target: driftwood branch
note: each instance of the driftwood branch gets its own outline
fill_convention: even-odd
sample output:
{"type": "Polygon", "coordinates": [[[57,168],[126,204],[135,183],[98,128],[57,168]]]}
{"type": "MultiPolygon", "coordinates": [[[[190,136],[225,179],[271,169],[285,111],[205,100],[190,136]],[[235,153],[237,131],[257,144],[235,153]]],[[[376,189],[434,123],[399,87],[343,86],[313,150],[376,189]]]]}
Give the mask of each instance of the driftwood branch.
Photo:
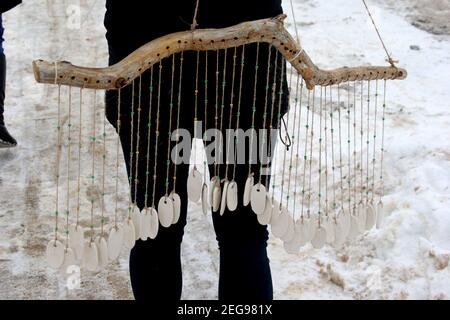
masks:
{"type": "Polygon", "coordinates": [[[331,70],[321,70],[312,61],[306,52],[296,42],[285,28],[283,22],[286,16],[281,15],[276,18],[242,23],[225,29],[201,29],[171,34],[154,40],[143,46],[118,63],[110,67],[102,68],[89,68],[75,66],[68,62],[58,62],[54,63],[38,60],[33,62],[34,74],[37,82],[95,89],[118,89],[126,86],[148,69],[163,59],[179,52],[191,50],[197,51],[216,50],[234,47],[257,42],[264,42],[274,45],[284,57],[301,75],[310,90],[317,85],[328,85],[357,80],[394,79],[405,79],[407,75],[406,70],[394,67],[347,67],[331,70]]]}

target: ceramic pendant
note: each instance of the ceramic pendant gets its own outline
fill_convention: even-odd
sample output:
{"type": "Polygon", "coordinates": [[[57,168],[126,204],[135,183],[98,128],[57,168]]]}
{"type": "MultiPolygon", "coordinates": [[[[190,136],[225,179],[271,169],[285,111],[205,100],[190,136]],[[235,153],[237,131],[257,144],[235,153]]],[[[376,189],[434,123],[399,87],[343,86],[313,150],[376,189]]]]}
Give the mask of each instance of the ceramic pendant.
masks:
{"type": "Polygon", "coordinates": [[[376,224],[377,228],[381,228],[383,224],[384,216],[385,212],[384,211],[384,207],[383,202],[380,201],[377,205],[376,214],[377,218],[376,219],[376,224]]]}
{"type": "Polygon", "coordinates": [[[222,195],[222,192],[220,183],[218,184],[216,184],[213,191],[213,202],[212,200],[213,210],[214,212],[218,212],[220,208],[222,195]]]}
{"type": "Polygon", "coordinates": [[[372,203],[368,203],[366,209],[366,230],[370,230],[375,226],[376,222],[376,217],[375,210],[372,203]]]}
{"type": "Polygon", "coordinates": [[[150,236],[151,230],[151,223],[152,225],[151,216],[151,209],[146,208],[141,214],[141,218],[140,235],[140,239],[143,241],[147,241],[150,236]]]}
{"type": "Polygon", "coordinates": [[[131,219],[126,219],[128,220],[124,223],[123,228],[124,235],[123,242],[125,247],[130,250],[135,246],[135,230],[133,222],[131,219]]]}
{"type": "Polygon", "coordinates": [[[81,226],[74,224],[70,226],[69,227],[69,246],[74,252],[76,256],[77,260],[81,260],[83,255],[84,241],[85,241],[84,236],[84,230],[81,226]]]}
{"type": "Polygon", "coordinates": [[[116,228],[115,225],[110,231],[108,239],[108,256],[111,261],[112,261],[116,260],[119,256],[121,252],[123,241],[124,236],[123,229],[119,224],[116,228]]]}
{"type": "Polygon", "coordinates": [[[141,216],[140,212],[137,211],[136,208],[134,208],[131,213],[130,215],[133,223],[135,235],[135,241],[137,241],[140,237],[141,234],[140,229],[141,221],[141,216]]]}
{"type": "Polygon", "coordinates": [[[326,242],[332,244],[330,243],[334,243],[335,237],[335,228],[336,224],[334,219],[330,217],[326,217],[324,223],[324,227],[326,230],[327,235],[327,239],[326,242]]]}
{"type": "Polygon", "coordinates": [[[308,218],[309,223],[307,225],[307,242],[309,242],[313,240],[315,236],[317,228],[317,223],[316,219],[312,218],[310,218],[309,220],[308,218]]]}
{"type": "Polygon", "coordinates": [[[108,247],[106,239],[104,237],[98,236],[95,240],[95,244],[97,248],[98,254],[98,270],[102,270],[107,266],[109,261],[108,254],[108,247]]]}
{"type": "Polygon", "coordinates": [[[284,242],[284,247],[286,252],[290,254],[298,254],[302,245],[302,238],[301,234],[294,229],[293,238],[288,242],[284,242]]]}
{"type": "Polygon", "coordinates": [[[220,208],[220,215],[223,216],[225,212],[226,208],[227,193],[228,191],[229,181],[226,181],[224,184],[223,191],[222,189],[222,194],[220,208]]]}
{"type": "Polygon", "coordinates": [[[167,196],[168,197],[165,196],[160,199],[158,206],[158,215],[160,224],[165,228],[169,228],[172,224],[174,218],[173,216],[174,212],[173,201],[167,196]]]}
{"type": "Polygon", "coordinates": [[[267,191],[265,186],[261,184],[257,184],[253,186],[251,193],[251,206],[253,211],[258,215],[264,214],[265,208],[267,191]]]}
{"type": "Polygon", "coordinates": [[[251,198],[251,192],[254,185],[254,178],[255,177],[251,176],[247,179],[245,186],[243,200],[243,204],[244,206],[248,206],[250,204],[251,198]]]}
{"type": "Polygon", "coordinates": [[[47,247],[46,254],[47,262],[50,267],[55,269],[59,269],[63,264],[64,262],[65,248],[63,244],[59,241],[57,240],[54,240],[50,241],[47,247]]]}
{"type": "Polygon", "coordinates": [[[273,199],[272,202],[272,210],[270,224],[272,225],[276,223],[276,222],[279,218],[281,214],[281,210],[279,202],[277,200],[273,199]]]}
{"type": "Polygon", "coordinates": [[[306,238],[304,234],[304,224],[303,219],[300,218],[295,224],[295,228],[296,238],[298,239],[300,247],[304,246],[307,242],[306,238]]]}
{"type": "Polygon", "coordinates": [[[204,183],[202,190],[202,195],[201,199],[202,205],[202,210],[204,215],[208,215],[209,211],[211,207],[209,203],[209,195],[208,186],[205,184],[204,183]]]}
{"type": "Polygon", "coordinates": [[[346,241],[346,236],[343,224],[343,219],[339,219],[338,217],[337,223],[335,225],[335,238],[333,243],[334,247],[338,248],[342,246],[346,241]]]}
{"type": "Polygon", "coordinates": [[[272,208],[273,210],[272,203],[270,197],[266,197],[266,201],[265,210],[263,214],[259,215],[257,215],[257,219],[260,224],[264,226],[268,225],[270,222],[272,214],[272,208]]]}
{"type": "Polygon", "coordinates": [[[191,172],[188,178],[187,185],[188,196],[189,200],[195,203],[198,203],[201,197],[203,183],[203,179],[202,176],[199,171],[195,168],[191,171],[191,172]]]}
{"type": "Polygon", "coordinates": [[[278,215],[278,218],[272,218],[271,225],[271,230],[275,237],[282,239],[283,235],[284,237],[288,231],[289,221],[290,216],[287,212],[287,210],[283,208],[280,215],[278,215]]]}
{"type": "Polygon", "coordinates": [[[230,212],[234,212],[237,209],[238,205],[238,186],[236,182],[235,181],[231,181],[227,189],[227,207],[230,212]]]}
{"type": "Polygon", "coordinates": [[[173,220],[172,224],[177,224],[179,220],[181,213],[181,200],[180,196],[176,193],[172,192],[170,196],[170,198],[173,202],[174,213],[173,214],[173,220]]]}
{"type": "Polygon", "coordinates": [[[153,240],[154,239],[157,237],[159,231],[159,227],[160,223],[159,221],[158,212],[153,208],[150,209],[151,222],[151,226],[150,231],[149,238],[153,240]]]}
{"type": "Polygon", "coordinates": [[[65,251],[64,257],[64,261],[61,267],[60,268],[60,272],[63,276],[67,276],[69,274],[70,268],[71,267],[76,265],[76,256],[74,251],[70,248],[66,248],[65,251]]]}
{"type": "Polygon", "coordinates": [[[98,250],[96,245],[94,241],[88,240],[85,243],[84,251],[83,256],[83,266],[89,271],[93,272],[97,271],[99,259],[98,261],[98,250]]]}
{"type": "Polygon", "coordinates": [[[351,229],[351,220],[352,214],[349,214],[351,213],[341,211],[339,215],[338,216],[341,221],[342,219],[342,229],[344,238],[346,238],[349,236],[351,229]]]}
{"type": "Polygon", "coordinates": [[[220,186],[220,178],[216,176],[211,179],[209,187],[209,202],[211,206],[213,206],[214,200],[214,189],[218,183],[220,186]]]}
{"type": "Polygon", "coordinates": [[[359,221],[357,216],[353,215],[351,215],[351,223],[350,232],[348,236],[349,239],[353,239],[357,237],[360,234],[359,229],[359,221]]]}
{"type": "Polygon", "coordinates": [[[358,229],[360,234],[364,233],[366,230],[366,208],[365,204],[360,204],[359,208],[358,209],[358,216],[357,214],[358,222],[358,229]]]}
{"type": "Polygon", "coordinates": [[[295,235],[295,223],[291,215],[288,214],[288,225],[287,230],[284,236],[281,237],[281,240],[283,240],[283,242],[290,242],[294,239],[295,235]]]}
{"type": "Polygon", "coordinates": [[[318,227],[316,230],[314,237],[311,241],[311,243],[315,249],[322,249],[326,243],[327,237],[325,228],[321,227],[318,227]]]}

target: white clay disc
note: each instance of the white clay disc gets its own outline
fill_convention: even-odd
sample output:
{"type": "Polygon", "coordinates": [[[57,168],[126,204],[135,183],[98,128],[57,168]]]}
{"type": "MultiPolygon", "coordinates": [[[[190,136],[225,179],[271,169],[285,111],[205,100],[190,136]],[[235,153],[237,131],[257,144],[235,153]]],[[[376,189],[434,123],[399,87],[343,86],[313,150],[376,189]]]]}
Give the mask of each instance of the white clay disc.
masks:
{"type": "Polygon", "coordinates": [[[334,243],[335,237],[335,230],[336,224],[334,219],[330,217],[326,217],[324,223],[324,228],[326,229],[327,233],[327,243],[334,243]]]}
{"type": "Polygon", "coordinates": [[[81,260],[83,255],[84,243],[85,239],[84,238],[84,230],[81,226],[74,224],[69,226],[69,246],[74,252],[78,260],[81,260]]]}
{"type": "Polygon", "coordinates": [[[271,219],[272,213],[272,202],[270,197],[266,197],[266,203],[264,213],[260,215],[257,215],[257,219],[260,224],[265,226],[269,224],[271,219]]]}
{"type": "Polygon", "coordinates": [[[162,197],[159,202],[158,207],[158,214],[160,223],[163,227],[168,228],[171,226],[174,218],[173,216],[174,212],[173,201],[168,197],[162,197]]]}
{"type": "Polygon", "coordinates": [[[346,238],[349,236],[351,229],[351,216],[353,215],[347,212],[343,213],[342,210],[338,217],[341,221],[342,225],[342,229],[344,238],[346,238]]]}
{"type": "Polygon", "coordinates": [[[366,230],[370,230],[375,226],[376,222],[376,217],[375,210],[373,206],[373,204],[369,203],[368,204],[366,207],[366,230]]]}
{"type": "Polygon", "coordinates": [[[265,210],[266,199],[267,191],[265,186],[261,184],[257,184],[253,186],[251,193],[251,206],[253,211],[258,215],[263,214],[265,210]]]}
{"type": "Polygon", "coordinates": [[[220,215],[223,216],[225,212],[226,208],[226,202],[227,194],[229,183],[227,180],[224,184],[223,191],[222,189],[222,194],[220,208],[220,215]]]}
{"type": "Polygon", "coordinates": [[[359,206],[358,213],[358,229],[360,233],[364,233],[366,230],[366,214],[367,216],[366,207],[363,203],[359,206]]]}
{"type": "Polygon", "coordinates": [[[154,239],[157,237],[159,230],[159,226],[160,224],[158,215],[159,215],[157,211],[153,208],[150,209],[151,222],[151,226],[149,236],[150,239],[154,239]]]}
{"type": "Polygon", "coordinates": [[[317,223],[316,219],[312,218],[311,218],[306,221],[308,221],[307,226],[307,242],[309,242],[313,240],[315,236],[317,228],[317,223]]]}
{"type": "Polygon", "coordinates": [[[289,223],[289,219],[290,217],[286,209],[283,208],[280,215],[279,214],[277,218],[274,219],[272,216],[271,227],[272,233],[273,233],[275,237],[280,238],[282,239],[286,234],[288,231],[289,223]]]}
{"type": "Polygon", "coordinates": [[[191,172],[188,178],[187,185],[188,196],[189,200],[195,203],[198,203],[201,197],[203,183],[203,179],[202,176],[198,170],[194,168],[191,172]]]}
{"type": "Polygon", "coordinates": [[[221,186],[220,183],[218,184],[216,184],[213,191],[213,202],[212,200],[213,211],[216,212],[220,209],[222,194],[221,186]]]}
{"type": "Polygon", "coordinates": [[[285,242],[289,242],[293,240],[295,236],[295,223],[291,215],[289,215],[288,221],[288,225],[287,230],[284,236],[280,238],[285,242]]]}
{"type": "Polygon", "coordinates": [[[327,237],[325,228],[319,227],[321,228],[316,228],[315,236],[314,237],[311,241],[311,243],[315,249],[319,249],[323,248],[326,243],[327,237]]]}
{"type": "Polygon", "coordinates": [[[131,219],[127,219],[123,226],[124,234],[123,242],[125,247],[128,249],[132,249],[135,245],[135,230],[133,222],[131,219]]]}
{"type": "Polygon", "coordinates": [[[334,247],[338,248],[342,246],[346,241],[346,236],[343,224],[344,222],[342,218],[343,217],[339,218],[338,218],[337,222],[335,225],[335,238],[333,243],[334,247]]]}
{"type": "Polygon", "coordinates": [[[202,210],[204,215],[207,215],[210,209],[209,199],[209,195],[208,186],[205,184],[204,183],[202,190],[202,195],[201,199],[202,205],[202,210]]]}
{"type": "Polygon", "coordinates": [[[250,203],[251,199],[251,195],[252,189],[254,185],[254,178],[255,177],[251,176],[247,179],[245,186],[243,198],[243,204],[244,206],[248,206],[250,203]]]}
{"type": "Polygon", "coordinates": [[[140,233],[141,218],[141,214],[134,209],[133,210],[130,215],[134,226],[135,236],[135,241],[136,241],[140,238],[141,232],[140,233]]]}
{"type": "Polygon", "coordinates": [[[102,270],[107,266],[109,261],[108,254],[108,247],[106,239],[104,237],[98,236],[95,240],[96,248],[97,246],[98,256],[98,270],[102,270]]]}
{"type": "Polygon", "coordinates": [[[306,227],[305,228],[305,223],[304,223],[306,220],[300,218],[295,224],[295,228],[296,238],[297,238],[299,242],[300,248],[304,246],[307,242],[306,235],[305,237],[304,231],[306,227]]]}
{"type": "Polygon", "coordinates": [[[277,200],[273,199],[272,202],[272,208],[270,224],[272,225],[276,223],[276,222],[279,218],[281,214],[281,211],[279,202],[277,200]]]}
{"type": "Polygon", "coordinates": [[[123,243],[123,239],[124,235],[123,233],[123,229],[119,224],[116,229],[115,225],[110,231],[108,239],[108,256],[111,261],[115,260],[119,257],[123,243]]]}
{"type": "Polygon", "coordinates": [[[50,241],[47,247],[46,255],[48,264],[51,268],[58,269],[62,266],[64,262],[65,248],[63,244],[59,241],[57,240],[53,240],[51,241],[50,241]]]}
{"type": "Polygon", "coordinates": [[[98,261],[98,251],[95,242],[92,242],[88,239],[85,243],[83,258],[83,267],[87,269],[89,271],[93,272],[97,271],[99,259],[98,261]]]}
{"type": "Polygon", "coordinates": [[[213,206],[214,200],[214,189],[218,183],[220,186],[220,178],[216,176],[211,179],[209,187],[209,202],[211,206],[213,206]]]}
{"type": "Polygon", "coordinates": [[[150,236],[151,228],[151,223],[152,223],[151,219],[151,215],[150,210],[152,209],[146,209],[141,215],[140,235],[140,239],[143,241],[147,241],[150,236]]]}
{"type": "Polygon", "coordinates": [[[349,239],[353,239],[357,237],[359,234],[359,220],[357,216],[351,215],[350,233],[349,233],[348,237],[349,239]]]}
{"type": "Polygon", "coordinates": [[[177,224],[179,220],[181,213],[181,200],[180,196],[176,193],[172,192],[170,196],[170,198],[173,202],[174,213],[173,214],[173,220],[172,224],[177,224]]]}
{"type": "Polygon", "coordinates": [[[292,254],[298,254],[302,245],[302,238],[301,234],[294,229],[293,238],[288,242],[284,242],[284,247],[287,253],[292,254]]]}
{"type": "Polygon", "coordinates": [[[60,273],[65,276],[69,275],[68,274],[69,268],[76,265],[76,256],[74,251],[70,248],[66,248],[64,256],[64,261],[61,267],[60,268],[60,273]]]}
{"type": "Polygon", "coordinates": [[[377,228],[381,228],[383,224],[384,216],[384,206],[382,202],[381,201],[377,204],[376,215],[376,224],[377,228]]]}
{"type": "Polygon", "coordinates": [[[236,210],[238,206],[238,186],[236,182],[235,181],[231,181],[227,189],[227,207],[230,212],[232,212],[236,210]]]}

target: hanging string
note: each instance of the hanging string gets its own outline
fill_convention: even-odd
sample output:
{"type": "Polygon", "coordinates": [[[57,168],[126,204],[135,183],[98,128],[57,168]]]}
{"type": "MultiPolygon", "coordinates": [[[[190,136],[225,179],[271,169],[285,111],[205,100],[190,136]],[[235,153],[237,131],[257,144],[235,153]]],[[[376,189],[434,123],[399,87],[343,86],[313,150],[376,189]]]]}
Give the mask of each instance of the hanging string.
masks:
{"type": "MultiPolygon", "coordinates": [[[[319,122],[319,149],[318,154],[319,158],[318,167],[318,223],[319,229],[321,225],[322,211],[321,213],[322,205],[322,151],[322,143],[323,118],[323,91],[325,89],[321,86],[320,91],[320,99],[319,122]]],[[[326,92],[325,95],[326,97],[326,92]]]]}
{"type": "Polygon", "coordinates": [[[305,128],[306,128],[305,141],[304,163],[303,169],[303,173],[302,177],[303,177],[302,198],[301,219],[304,220],[304,212],[306,193],[306,175],[307,165],[309,160],[308,159],[309,130],[310,128],[309,123],[311,108],[311,92],[312,91],[308,90],[307,105],[307,116],[305,128]]]}
{"type": "Polygon", "coordinates": [[[375,96],[374,117],[374,128],[373,143],[373,147],[372,168],[372,193],[371,202],[373,203],[375,195],[375,178],[376,158],[376,154],[377,134],[377,127],[378,107],[379,86],[379,83],[377,79],[376,81],[375,96]]]}
{"type": "Polygon", "coordinates": [[[344,180],[343,171],[343,164],[342,143],[342,117],[340,104],[341,104],[340,90],[340,86],[339,84],[337,88],[338,92],[337,102],[338,106],[338,116],[339,144],[339,168],[340,180],[341,202],[341,208],[343,214],[344,212],[344,191],[343,178],[344,180]]]}
{"type": "MultiPolygon", "coordinates": [[[[205,130],[208,130],[208,78],[208,51],[205,51],[205,66],[204,71],[205,75],[204,84],[204,122],[205,130]]],[[[208,161],[207,156],[205,151],[204,156],[204,161],[203,161],[205,173],[206,172],[208,171],[208,161]]],[[[205,134],[204,139],[204,144],[205,146],[207,142],[206,140],[207,138],[205,134]]]]}
{"type": "Polygon", "coordinates": [[[162,61],[160,61],[159,66],[158,84],[157,101],[157,106],[156,129],[156,136],[155,149],[154,162],[153,177],[153,181],[152,208],[155,208],[156,192],[157,170],[158,151],[159,147],[159,140],[160,134],[159,130],[160,126],[160,113],[161,97],[162,75],[163,68],[162,61]]]}
{"type": "Polygon", "coordinates": [[[360,123],[361,125],[360,132],[360,179],[361,183],[360,188],[360,204],[361,206],[363,202],[364,188],[364,180],[363,175],[364,177],[363,160],[364,154],[363,150],[364,140],[364,92],[364,86],[363,81],[360,81],[361,90],[360,95],[360,106],[361,104],[360,123]]]}
{"type": "Polygon", "coordinates": [[[395,61],[391,56],[388,51],[384,42],[379,31],[374,19],[367,4],[365,0],[362,0],[363,3],[369,16],[377,34],[383,48],[387,56],[387,60],[391,65],[392,67],[396,68],[395,63],[398,63],[398,61],[395,61]]]}
{"type": "MultiPolygon", "coordinates": [[[[181,106],[182,88],[183,68],[184,56],[184,52],[182,51],[180,55],[180,64],[178,93],[177,112],[177,120],[176,125],[177,131],[179,128],[180,119],[181,111],[181,106]]],[[[176,159],[174,165],[174,174],[173,179],[174,191],[172,192],[176,193],[177,173],[179,155],[178,153],[179,149],[178,142],[175,149],[175,155],[176,159]]],[[[177,143],[179,139],[179,138],[178,134],[177,137],[177,143]]]]}
{"type": "MultiPolygon", "coordinates": [[[[232,126],[232,119],[234,104],[234,93],[235,87],[236,69],[237,51],[237,47],[234,47],[233,62],[232,82],[231,87],[230,107],[229,114],[229,122],[228,127],[231,132],[232,126]]],[[[231,144],[231,134],[229,134],[227,141],[226,163],[225,180],[226,181],[228,181],[229,165],[230,165],[229,160],[229,154],[231,147],[230,142],[231,144]]]]}
{"type": "MultiPolygon", "coordinates": [[[[337,214],[336,216],[336,213],[337,206],[336,191],[336,172],[335,151],[335,146],[334,142],[335,140],[334,113],[334,109],[332,95],[332,88],[330,88],[330,102],[331,108],[330,112],[331,136],[331,149],[332,175],[332,179],[333,205],[334,217],[336,221],[337,214]]],[[[337,88],[338,92],[338,96],[340,95],[339,90],[340,90],[339,85],[337,88]]],[[[340,108],[339,104],[337,108],[340,108]]]]}
{"type": "Polygon", "coordinates": [[[259,58],[260,44],[258,41],[256,46],[255,71],[254,87],[253,96],[252,117],[252,121],[251,128],[252,132],[250,142],[249,164],[249,169],[248,176],[250,177],[252,174],[253,145],[254,141],[255,129],[255,121],[257,106],[256,108],[257,96],[257,92],[258,94],[257,88],[258,84],[259,58]]]}
{"type": "MultiPolygon", "coordinates": [[[[227,71],[228,49],[226,48],[225,47],[224,56],[223,76],[222,81],[222,97],[221,102],[220,123],[220,132],[223,132],[224,122],[225,101],[226,93],[226,81],[227,71]]],[[[223,141],[221,141],[220,151],[223,147],[223,141]]],[[[218,175],[220,175],[220,171],[218,169],[218,175]]]]}
{"type": "Polygon", "coordinates": [[[60,161],[61,139],[61,87],[62,86],[58,85],[58,101],[57,124],[57,141],[56,164],[56,176],[55,174],[56,182],[56,193],[55,226],[55,248],[56,246],[56,241],[58,241],[58,235],[59,227],[58,223],[59,217],[59,193],[60,171],[60,161]]]}
{"type": "Polygon", "coordinates": [[[66,237],[66,252],[69,248],[69,230],[70,208],[70,186],[71,154],[71,136],[72,122],[71,124],[72,118],[72,88],[73,87],[69,86],[68,103],[68,135],[67,142],[68,140],[67,153],[67,184],[66,215],[66,231],[65,229],[66,237]]]}
{"type": "Polygon", "coordinates": [[[191,30],[194,31],[198,25],[197,20],[198,13],[199,9],[200,0],[197,0],[195,9],[194,14],[193,21],[191,26],[191,30]]]}
{"type": "Polygon", "coordinates": [[[170,162],[171,142],[173,117],[174,101],[174,90],[175,68],[175,55],[172,55],[171,85],[170,94],[170,100],[169,109],[170,107],[169,116],[169,129],[167,133],[167,143],[168,147],[167,151],[166,170],[166,179],[165,184],[166,190],[165,195],[166,199],[169,195],[169,184],[170,166],[170,162]]]}
{"type": "MultiPolygon", "coordinates": [[[[325,161],[325,215],[327,219],[329,217],[328,192],[328,127],[327,96],[327,87],[325,87],[324,100],[324,115],[323,115],[325,123],[324,133],[325,147],[324,145],[325,153],[324,151],[325,161]]],[[[330,97],[331,95],[331,86],[330,88],[330,97]]],[[[331,109],[332,107],[332,102],[331,104],[331,109]]]]}
{"type": "Polygon", "coordinates": [[[383,102],[382,121],[382,133],[381,142],[382,140],[381,149],[380,170],[380,182],[381,188],[380,203],[384,194],[384,179],[383,175],[384,171],[384,163],[385,143],[385,130],[386,110],[386,102],[387,82],[385,79],[384,84],[383,102]]]}
{"type": "MultiPolygon", "coordinates": [[[[347,91],[347,113],[348,117],[347,122],[347,137],[348,151],[347,149],[348,155],[348,177],[347,181],[348,185],[348,197],[349,213],[353,212],[352,211],[352,184],[351,153],[351,96],[350,87],[348,83],[349,87],[347,91]]],[[[356,172],[356,168],[354,168],[355,170],[356,172]]]]}
{"type": "MultiPolygon", "coordinates": [[[[131,104],[132,106],[130,124],[130,140],[131,138],[130,145],[130,152],[129,173],[129,178],[128,176],[130,189],[132,189],[133,179],[133,170],[134,148],[134,126],[135,104],[135,80],[133,80],[132,85],[132,99],[131,104]]],[[[133,201],[132,193],[130,192],[129,204],[128,213],[128,218],[131,219],[131,213],[133,212],[135,205],[133,201]]],[[[135,192],[137,191],[136,189],[135,192]]]]}
{"type": "MultiPolygon", "coordinates": [[[[218,49],[216,52],[216,65],[215,80],[216,86],[215,90],[216,94],[215,99],[215,128],[219,128],[219,79],[220,73],[219,68],[220,52],[218,49]]],[[[217,161],[218,153],[216,152],[214,159],[214,177],[218,177],[218,162],[220,161],[217,161]]]]}
{"type": "Polygon", "coordinates": [[[105,116],[103,118],[103,134],[102,132],[103,140],[103,145],[102,166],[102,199],[101,220],[101,236],[105,235],[104,234],[104,228],[106,220],[105,219],[105,210],[106,202],[105,204],[106,188],[106,164],[107,158],[106,139],[107,135],[106,134],[106,122],[107,120],[105,116]]]}
{"type": "Polygon", "coordinates": [[[118,231],[118,213],[119,191],[119,168],[120,148],[120,144],[121,122],[121,90],[119,87],[118,94],[118,102],[117,100],[118,115],[116,124],[117,128],[116,152],[116,179],[115,184],[116,182],[115,191],[115,206],[114,227],[118,231]]]}
{"type": "Polygon", "coordinates": [[[356,98],[356,88],[357,84],[355,80],[353,83],[353,109],[354,107],[353,114],[353,159],[354,171],[353,200],[354,198],[353,209],[354,213],[356,213],[357,199],[357,149],[356,147],[357,141],[356,112],[357,107],[356,106],[357,101],[356,98]]]}
{"type": "MultiPolygon", "coordinates": [[[[275,101],[276,97],[277,79],[278,62],[279,54],[278,49],[276,52],[275,59],[274,76],[272,86],[271,114],[269,120],[270,121],[269,128],[269,132],[265,139],[268,144],[268,155],[270,147],[270,158],[273,162],[273,168],[275,168],[274,172],[272,172],[272,204],[275,198],[276,178],[276,173],[277,163],[278,157],[275,156],[274,147],[272,144],[272,139],[271,134],[274,127],[275,117],[275,101]]],[[[281,201],[280,206],[281,208],[281,201]]]]}
{"type": "MultiPolygon", "coordinates": [[[[145,199],[145,210],[147,216],[149,211],[148,200],[149,195],[148,192],[149,183],[150,169],[150,153],[151,137],[151,133],[153,126],[152,122],[153,102],[153,97],[154,87],[153,83],[154,71],[153,65],[150,69],[150,75],[149,98],[149,109],[148,113],[149,115],[147,128],[147,151],[146,160],[147,158],[146,165],[146,184],[145,182],[146,187],[144,199],[145,199]]],[[[152,207],[154,208],[155,201],[152,198],[152,207]]]]}
{"type": "Polygon", "coordinates": [[[366,163],[366,203],[370,202],[369,201],[369,182],[370,162],[370,110],[371,84],[369,80],[368,82],[368,86],[367,91],[368,89],[367,106],[367,133],[366,146],[367,150],[366,163]]]}
{"type": "MultiPolygon", "coordinates": [[[[286,65],[282,59],[281,73],[279,81],[278,114],[276,119],[278,119],[278,127],[281,133],[281,123],[282,121],[281,108],[283,100],[283,81],[285,74],[286,65]]],[[[285,182],[286,165],[287,152],[290,150],[287,146],[284,151],[283,161],[282,164],[283,166],[281,178],[281,186],[280,205],[280,209],[282,206],[285,190],[285,182]]],[[[287,128],[289,123],[289,116],[290,114],[288,109],[287,115],[286,136],[289,135],[287,128]]],[[[289,88],[291,88],[292,76],[291,72],[289,88]]],[[[290,102],[290,98],[288,95],[288,105],[290,102]]],[[[285,201],[288,202],[288,197],[285,201]]],[[[275,166],[275,171],[277,168],[275,166]]],[[[289,197],[289,194],[286,196],[289,197]]]]}
{"type": "MultiPolygon", "coordinates": [[[[297,199],[298,191],[297,193],[298,179],[298,172],[300,165],[300,145],[302,114],[302,105],[303,93],[304,81],[301,77],[300,90],[300,95],[298,91],[299,86],[298,83],[300,75],[298,73],[297,83],[295,103],[295,109],[297,109],[297,105],[299,105],[299,112],[298,110],[299,116],[297,123],[295,118],[294,123],[294,127],[298,122],[298,127],[296,135],[292,140],[294,144],[294,140],[297,144],[295,159],[296,159],[294,189],[293,212],[296,213],[297,199]]],[[[297,115],[297,110],[295,110],[295,114],[297,115]]],[[[293,165],[291,161],[291,167],[293,165]]],[[[292,159],[292,154],[291,157],[292,159]]]]}
{"type": "Polygon", "coordinates": [[[81,204],[81,161],[82,139],[82,124],[83,116],[82,118],[83,96],[83,88],[80,88],[80,94],[79,115],[79,122],[78,143],[78,157],[77,162],[78,160],[77,177],[77,204],[76,223],[77,228],[79,225],[80,214],[81,204]]]}
{"type": "MultiPolygon", "coordinates": [[[[136,208],[137,203],[137,199],[139,180],[139,169],[140,151],[140,147],[141,135],[140,137],[142,103],[142,76],[139,76],[138,87],[138,113],[137,126],[136,139],[136,143],[135,172],[134,183],[135,187],[134,200],[134,205],[133,210],[137,209],[136,208]]],[[[134,90],[133,93],[134,95],[134,90]]]]}
{"type": "Polygon", "coordinates": [[[200,51],[197,51],[196,70],[196,75],[194,95],[194,138],[193,142],[194,146],[193,145],[194,159],[194,171],[198,170],[197,169],[197,154],[196,149],[197,151],[197,145],[196,141],[197,135],[196,125],[198,121],[198,104],[199,84],[199,73],[200,55],[200,51]]]}
{"type": "Polygon", "coordinates": [[[309,174],[308,195],[308,205],[307,214],[308,218],[311,218],[311,209],[312,187],[312,172],[313,160],[312,162],[313,156],[313,149],[314,133],[314,129],[315,107],[315,97],[316,99],[315,91],[315,87],[313,90],[312,105],[312,109],[311,113],[312,115],[311,128],[310,147],[309,168],[309,174]]]}
{"type": "MultiPolygon", "coordinates": [[[[300,99],[300,119],[297,123],[297,117],[299,98],[299,87],[303,88],[301,85],[303,85],[303,80],[304,79],[300,80],[300,74],[297,73],[296,86],[294,102],[294,112],[293,129],[294,131],[292,135],[292,143],[295,144],[297,140],[300,136],[300,132],[296,133],[295,130],[298,123],[298,129],[300,129],[301,113],[301,96],[300,99]],[[300,86],[300,81],[302,82],[300,86]]],[[[286,207],[289,208],[290,200],[291,184],[293,164],[294,154],[294,148],[291,149],[289,168],[288,189],[287,194],[288,194],[286,207]]],[[[294,186],[294,190],[293,197],[294,205],[292,213],[295,220],[296,208],[296,198],[297,194],[296,189],[297,183],[295,182],[294,186]]],[[[296,168],[298,168],[299,152],[298,148],[299,144],[297,144],[297,150],[296,159],[297,163],[296,168]]]]}
{"type": "Polygon", "coordinates": [[[291,12],[293,18],[294,24],[294,29],[295,31],[297,44],[301,45],[300,44],[300,39],[298,29],[297,22],[296,18],[295,13],[293,2],[294,1],[290,0],[291,12]]]}
{"type": "MultiPolygon", "coordinates": [[[[96,90],[94,90],[93,106],[92,121],[92,134],[91,138],[92,148],[92,156],[91,181],[91,185],[92,189],[91,192],[93,193],[94,192],[95,184],[95,164],[96,142],[97,139],[96,134],[96,113],[97,97],[96,90]]],[[[95,236],[94,227],[94,194],[92,194],[91,197],[91,216],[90,220],[91,238],[91,244],[94,240],[94,234],[95,236]]]]}
{"type": "MultiPolygon", "coordinates": [[[[241,63],[240,76],[239,87],[238,108],[236,115],[236,129],[239,130],[240,126],[241,104],[242,96],[243,80],[245,61],[245,45],[242,46],[241,59],[241,63]]],[[[233,178],[232,180],[234,181],[236,177],[237,161],[237,152],[235,152],[235,162],[233,168],[233,178]]],[[[239,146],[239,135],[237,135],[236,138],[236,146],[239,146]]]]}
{"type": "MultiPolygon", "coordinates": [[[[266,142],[267,137],[266,128],[268,103],[269,90],[270,76],[271,55],[272,53],[272,45],[270,45],[268,51],[267,73],[266,76],[266,87],[265,100],[263,116],[263,135],[262,150],[264,150],[266,142]]],[[[259,182],[257,183],[261,184],[262,183],[263,161],[261,161],[261,164],[259,174],[259,182]]]]}

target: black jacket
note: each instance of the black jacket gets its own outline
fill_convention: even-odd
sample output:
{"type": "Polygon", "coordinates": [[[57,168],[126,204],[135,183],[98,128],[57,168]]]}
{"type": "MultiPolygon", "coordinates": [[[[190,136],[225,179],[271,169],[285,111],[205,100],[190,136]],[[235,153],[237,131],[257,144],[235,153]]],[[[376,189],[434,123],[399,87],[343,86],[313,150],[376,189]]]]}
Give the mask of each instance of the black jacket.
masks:
{"type": "Polygon", "coordinates": [[[4,13],[8,11],[18,5],[22,3],[22,1],[20,0],[0,0],[0,14],[4,13]]]}

